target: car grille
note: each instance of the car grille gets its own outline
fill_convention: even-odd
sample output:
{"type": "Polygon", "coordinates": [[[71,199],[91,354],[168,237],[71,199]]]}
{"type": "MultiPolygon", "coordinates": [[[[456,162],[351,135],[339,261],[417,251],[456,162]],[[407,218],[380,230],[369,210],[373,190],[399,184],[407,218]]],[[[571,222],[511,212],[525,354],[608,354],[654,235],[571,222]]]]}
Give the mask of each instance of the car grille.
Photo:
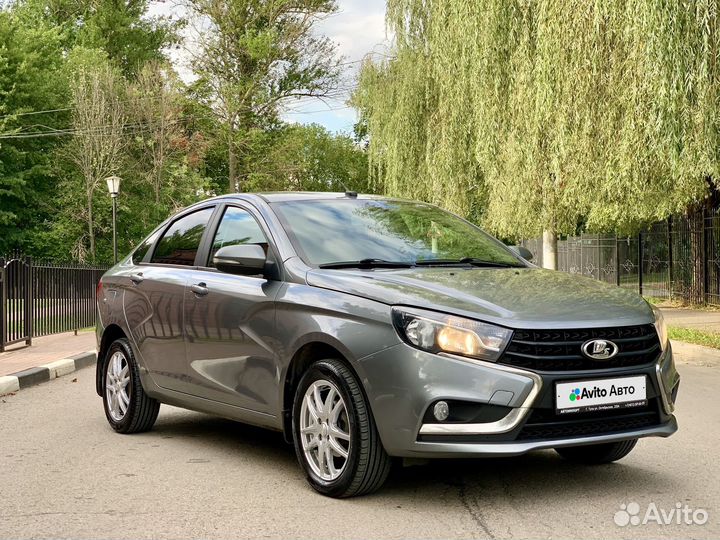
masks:
{"type": "Polygon", "coordinates": [[[640,410],[634,409],[618,410],[606,413],[588,413],[577,415],[557,415],[553,409],[534,409],[518,436],[516,440],[539,440],[613,433],[639,429],[659,425],[661,421],[659,416],[657,399],[651,399],[648,404],[640,410]]]}
{"type": "Polygon", "coordinates": [[[572,329],[568,330],[515,330],[512,339],[499,362],[507,365],[539,371],[592,370],[642,365],[655,361],[660,351],[660,344],[653,324],[644,325],[604,328],[572,329]],[[605,360],[593,360],[586,357],[581,353],[581,345],[591,339],[605,339],[614,342],[620,350],[615,357],[605,360]]]}

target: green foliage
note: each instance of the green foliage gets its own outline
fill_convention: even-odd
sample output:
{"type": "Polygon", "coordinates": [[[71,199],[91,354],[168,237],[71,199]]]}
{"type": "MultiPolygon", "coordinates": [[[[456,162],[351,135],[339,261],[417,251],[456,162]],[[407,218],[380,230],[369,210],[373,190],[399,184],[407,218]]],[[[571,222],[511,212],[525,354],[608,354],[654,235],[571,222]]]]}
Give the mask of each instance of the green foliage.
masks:
{"type": "Polygon", "coordinates": [[[207,144],[198,128],[185,113],[186,99],[182,92],[184,87],[170,66],[164,63],[150,62],[141,71],[136,80],[129,85],[127,107],[130,125],[144,126],[129,137],[128,160],[123,174],[142,183],[143,193],[150,187],[153,206],[140,218],[146,227],[163,219],[169,214],[198,199],[198,192],[204,193],[209,187],[199,170],[204,162],[207,144]]]}
{"type": "Polygon", "coordinates": [[[674,340],[720,349],[720,334],[714,332],[698,329],[680,328],[682,327],[668,326],[668,335],[671,340],[674,340]]]}
{"type": "Polygon", "coordinates": [[[682,210],[704,197],[719,173],[720,94],[720,33],[717,4],[703,0],[683,2],[650,2],[643,0],[537,0],[388,0],[388,25],[396,37],[396,58],[377,64],[365,63],[354,102],[360,106],[370,135],[370,158],[376,180],[388,193],[419,196],[474,218],[482,217],[487,226],[500,234],[534,236],[544,229],[565,233],[574,232],[581,221],[590,230],[616,229],[624,232],[682,210]]]}
{"type": "Polygon", "coordinates": [[[368,190],[367,155],[351,137],[332,135],[321,127],[288,125],[279,118],[284,99],[333,93],[340,67],[331,41],[311,31],[315,20],[336,9],[331,0],[199,0],[191,5],[206,16],[202,55],[195,64],[199,78],[188,89],[165,57],[164,48],[177,42],[178,22],[148,16],[148,0],[20,0],[0,9],[0,254],[18,247],[33,255],[63,259],[112,260],[111,200],[105,188],[105,176],[117,173],[122,179],[118,208],[119,252],[127,253],[154,227],[181,207],[227,190],[234,155],[234,173],[246,189],[368,190]]]}
{"type": "Polygon", "coordinates": [[[34,138],[25,138],[25,134],[32,132],[36,125],[68,121],[67,111],[57,111],[39,115],[25,115],[29,112],[64,108],[68,98],[67,82],[62,67],[61,37],[57,29],[44,25],[27,26],[12,12],[0,11],[0,133],[15,134],[17,138],[0,138],[0,252],[27,244],[28,240],[19,227],[32,227],[47,219],[55,207],[51,200],[54,181],[51,170],[52,152],[60,141],[54,138],[42,141],[34,138]]]}
{"type": "Polygon", "coordinates": [[[282,102],[292,98],[330,96],[336,88],[340,71],[339,59],[335,54],[335,46],[328,38],[317,35],[313,30],[315,21],[334,12],[336,8],[335,0],[187,0],[194,15],[204,25],[197,52],[191,64],[199,78],[195,84],[196,94],[204,99],[204,104],[218,117],[219,137],[224,138],[228,153],[227,190],[231,192],[246,188],[254,165],[253,154],[258,145],[264,145],[265,132],[277,128],[279,108],[282,102]]]}
{"type": "Polygon", "coordinates": [[[61,32],[67,49],[77,46],[105,51],[111,62],[127,76],[133,77],[148,62],[164,59],[163,48],[178,43],[177,32],[182,24],[163,17],[147,17],[149,0],[25,0],[18,4],[17,11],[27,25],[40,24],[49,25],[61,32]]]}
{"type": "Polygon", "coordinates": [[[290,125],[266,134],[261,144],[256,147],[256,156],[253,160],[253,171],[248,174],[247,190],[338,191],[350,190],[360,192],[368,192],[371,188],[368,181],[368,165],[366,155],[349,136],[333,135],[320,125],[290,125]]]}

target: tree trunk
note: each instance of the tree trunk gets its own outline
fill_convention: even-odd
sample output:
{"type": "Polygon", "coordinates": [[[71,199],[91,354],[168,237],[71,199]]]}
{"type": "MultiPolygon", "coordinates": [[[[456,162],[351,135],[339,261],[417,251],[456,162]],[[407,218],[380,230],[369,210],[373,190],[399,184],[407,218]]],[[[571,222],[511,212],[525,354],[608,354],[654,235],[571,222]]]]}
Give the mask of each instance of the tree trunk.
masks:
{"type": "Polygon", "coordinates": [[[235,146],[232,139],[232,134],[228,146],[228,192],[232,193],[239,191],[239,187],[237,183],[237,158],[235,146]]]}
{"type": "Polygon", "coordinates": [[[162,184],[162,169],[159,169],[156,174],[156,176],[154,184],[155,206],[159,208],[160,202],[160,195],[162,184]]]}
{"type": "Polygon", "coordinates": [[[88,220],[89,248],[91,260],[94,262],[95,260],[95,239],[93,223],[93,210],[92,206],[93,198],[93,193],[91,189],[87,189],[87,205],[88,215],[87,213],[88,220]]]}
{"type": "Polygon", "coordinates": [[[705,264],[704,237],[703,233],[704,225],[704,211],[706,203],[704,201],[691,207],[688,211],[688,223],[690,231],[690,241],[692,272],[690,279],[688,294],[688,301],[692,304],[700,304],[704,303],[705,290],[705,264]]]}
{"type": "Polygon", "coordinates": [[[543,268],[553,270],[557,270],[558,263],[557,248],[557,236],[554,231],[548,230],[543,230],[543,268]]]}

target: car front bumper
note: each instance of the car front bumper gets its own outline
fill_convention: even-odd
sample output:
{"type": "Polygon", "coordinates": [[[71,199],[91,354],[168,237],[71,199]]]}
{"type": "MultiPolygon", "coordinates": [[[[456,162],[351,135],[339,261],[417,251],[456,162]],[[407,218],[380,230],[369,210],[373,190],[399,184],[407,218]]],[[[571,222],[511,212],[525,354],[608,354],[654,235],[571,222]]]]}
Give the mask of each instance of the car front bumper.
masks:
{"type": "Polygon", "coordinates": [[[611,442],[651,436],[668,437],[678,429],[673,412],[679,381],[669,345],[656,362],[634,367],[577,371],[535,372],[492,363],[426,353],[403,343],[359,360],[358,365],[385,450],[392,456],[423,458],[502,456],[513,456],[540,449],[611,442]],[[629,409],[609,417],[602,413],[586,416],[582,420],[553,418],[555,382],[560,381],[612,378],[641,374],[647,375],[648,406],[639,413],[629,409]],[[438,399],[501,412],[503,416],[486,420],[438,422],[430,417],[429,410],[438,399]],[[536,417],[547,419],[538,424],[536,417]]]}

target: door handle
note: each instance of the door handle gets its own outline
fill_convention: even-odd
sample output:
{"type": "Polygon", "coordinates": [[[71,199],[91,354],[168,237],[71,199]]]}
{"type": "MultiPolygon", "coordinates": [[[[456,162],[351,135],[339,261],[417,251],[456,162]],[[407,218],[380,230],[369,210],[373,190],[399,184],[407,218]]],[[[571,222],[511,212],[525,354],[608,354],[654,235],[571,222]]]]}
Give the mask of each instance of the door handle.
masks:
{"type": "Polygon", "coordinates": [[[135,273],[137,274],[132,274],[129,276],[132,282],[137,285],[143,282],[144,278],[142,273],[135,273]]]}
{"type": "Polygon", "coordinates": [[[199,282],[201,283],[191,285],[190,288],[192,292],[199,296],[204,296],[208,294],[209,292],[208,287],[207,289],[206,283],[202,282],[199,282]]]}

